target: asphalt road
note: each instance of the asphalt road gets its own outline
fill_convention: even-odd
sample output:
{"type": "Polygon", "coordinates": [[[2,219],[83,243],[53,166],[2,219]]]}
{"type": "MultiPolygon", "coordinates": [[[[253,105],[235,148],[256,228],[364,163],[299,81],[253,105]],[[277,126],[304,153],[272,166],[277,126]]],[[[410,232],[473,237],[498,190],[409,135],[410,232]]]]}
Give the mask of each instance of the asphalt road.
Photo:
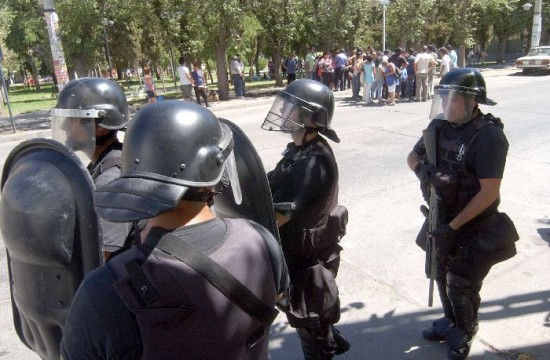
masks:
{"type": "MultiPolygon", "coordinates": [[[[333,145],[340,169],[340,202],[349,208],[350,218],[347,235],[343,240],[342,264],[338,278],[343,312],[339,328],[352,342],[351,350],[338,359],[446,359],[446,345],[424,341],[420,332],[442,314],[437,297],[433,309],[427,306],[428,282],[423,275],[424,253],[413,243],[423,219],[418,209],[422,201],[416,177],[406,166],[406,157],[428,122],[430,103],[400,103],[393,107],[365,106],[349,99],[347,94],[337,94],[337,104],[333,124],[342,141],[333,145]]],[[[517,244],[518,254],[512,259],[496,265],[486,279],[481,295],[480,330],[475,339],[470,359],[550,359],[550,221],[548,180],[550,176],[550,110],[549,106],[550,76],[523,76],[511,70],[485,71],[489,96],[499,103],[493,107],[482,107],[483,111],[492,113],[503,120],[510,147],[501,193],[502,197],[501,211],[507,212],[514,221],[521,238],[517,244]]],[[[261,130],[260,125],[269,108],[270,101],[253,100],[247,107],[231,109],[213,106],[213,112],[238,124],[248,134],[258,151],[267,170],[272,169],[289,139],[284,135],[261,130]]],[[[37,358],[19,342],[13,329],[4,250],[0,250],[0,356],[9,359],[26,359],[37,358]]],[[[270,358],[276,360],[302,359],[299,340],[281,315],[271,329],[270,358]]],[[[1,142],[0,147],[0,164],[17,142],[1,142]]]]}

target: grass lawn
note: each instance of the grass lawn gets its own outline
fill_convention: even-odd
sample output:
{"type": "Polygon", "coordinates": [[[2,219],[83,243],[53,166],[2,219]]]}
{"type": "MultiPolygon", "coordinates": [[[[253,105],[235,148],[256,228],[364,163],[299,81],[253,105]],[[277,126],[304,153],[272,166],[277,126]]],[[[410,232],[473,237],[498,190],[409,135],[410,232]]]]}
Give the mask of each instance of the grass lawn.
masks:
{"type": "MultiPolygon", "coordinates": [[[[42,84],[39,92],[34,88],[30,89],[22,84],[11,85],[9,89],[9,98],[12,111],[14,115],[24,113],[48,109],[54,107],[56,103],[56,96],[53,84],[42,84]]],[[[4,112],[3,116],[9,115],[7,104],[4,108],[4,112]]]]}
{"type": "MultiPolygon", "coordinates": [[[[41,84],[40,92],[33,87],[31,89],[21,84],[11,85],[9,89],[9,98],[12,111],[14,115],[53,108],[56,104],[56,94],[54,86],[52,83],[41,84]]],[[[129,104],[146,104],[143,87],[138,80],[128,82],[123,80],[118,82],[124,90],[129,100],[129,104]]],[[[166,99],[179,99],[181,95],[178,82],[178,88],[174,88],[174,83],[171,77],[164,77],[164,86],[162,80],[156,80],[155,83],[158,95],[162,95],[166,99]]],[[[246,86],[247,90],[259,89],[274,86],[275,80],[262,80],[260,81],[247,81],[246,86]]],[[[4,111],[0,116],[9,116],[8,107],[4,106],[4,111]]],[[[217,90],[217,83],[211,84],[208,82],[209,88],[213,90],[217,90]]],[[[234,88],[230,84],[230,92],[234,88]]]]}

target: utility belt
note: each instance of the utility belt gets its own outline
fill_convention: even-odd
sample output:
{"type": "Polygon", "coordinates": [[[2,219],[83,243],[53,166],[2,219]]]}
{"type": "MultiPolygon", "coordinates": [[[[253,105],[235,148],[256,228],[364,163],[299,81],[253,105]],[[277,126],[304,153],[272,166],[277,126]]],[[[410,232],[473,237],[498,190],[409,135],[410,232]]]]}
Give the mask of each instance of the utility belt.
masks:
{"type": "MultiPolygon", "coordinates": [[[[514,256],[516,253],[515,242],[520,238],[512,221],[506,213],[500,212],[493,208],[489,208],[477,217],[472,220],[459,230],[458,241],[448,244],[446,248],[439,247],[439,254],[452,254],[455,256],[466,258],[471,256],[472,252],[480,252],[487,256],[488,261],[494,264],[504,261],[514,256]]],[[[416,241],[417,245],[426,251],[426,247],[428,224],[427,219],[419,232],[416,241]]],[[[457,214],[453,212],[445,213],[445,209],[441,209],[441,223],[446,223],[452,220],[457,214]]]]}
{"type": "Polygon", "coordinates": [[[482,217],[475,218],[459,230],[458,240],[452,249],[442,249],[443,253],[447,250],[454,257],[469,258],[475,253],[483,255],[491,265],[507,260],[514,256],[516,252],[515,242],[520,238],[513,223],[506,213],[494,212],[491,215],[482,217]]]}
{"type": "Polygon", "coordinates": [[[346,232],[346,227],[348,220],[348,211],[344,206],[338,205],[329,215],[326,225],[316,228],[303,230],[300,243],[287,258],[291,280],[288,302],[279,308],[286,313],[290,326],[297,328],[315,329],[338,322],[340,315],[340,305],[335,277],[338,269],[340,247],[339,242],[346,232]]]}
{"type": "Polygon", "coordinates": [[[489,216],[474,219],[469,223],[469,233],[473,239],[478,249],[482,252],[487,254],[494,264],[508,259],[512,257],[516,254],[515,242],[520,239],[513,222],[506,213],[497,212],[489,216]]]}
{"type": "Polygon", "coordinates": [[[338,243],[346,233],[346,228],[348,221],[348,211],[346,207],[338,205],[330,213],[326,224],[318,227],[297,230],[295,236],[285,242],[283,249],[289,253],[306,257],[316,257],[322,260],[326,260],[325,258],[330,255],[331,251],[339,247],[338,243]]]}

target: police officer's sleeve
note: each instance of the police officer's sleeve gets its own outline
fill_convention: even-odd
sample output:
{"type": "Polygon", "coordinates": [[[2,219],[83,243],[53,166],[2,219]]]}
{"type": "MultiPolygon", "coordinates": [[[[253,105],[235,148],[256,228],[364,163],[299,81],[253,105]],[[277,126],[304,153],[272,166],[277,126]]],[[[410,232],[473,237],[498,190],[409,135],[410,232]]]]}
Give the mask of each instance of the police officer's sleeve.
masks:
{"type": "Polygon", "coordinates": [[[486,126],[477,137],[473,148],[474,154],[474,174],[476,174],[478,179],[486,179],[495,178],[502,179],[504,171],[508,147],[508,143],[502,129],[496,126],[486,126]]]}
{"type": "Polygon", "coordinates": [[[294,202],[295,208],[291,210],[281,211],[282,214],[292,219],[298,214],[305,210],[310,203],[315,199],[330,188],[330,182],[332,174],[330,174],[330,167],[323,156],[312,156],[298,159],[292,166],[291,170],[286,173],[285,178],[281,185],[273,192],[273,203],[286,202],[294,202]]]}
{"type": "Polygon", "coordinates": [[[421,137],[414,146],[412,151],[421,156],[423,156],[424,155],[426,151],[423,139],[423,137],[421,137]]]}
{"type": "MultiPolygon", "coordinates": [[[[102,227],[103,250],[109,252],[115,252],[123,247],[131,228],[131,223],[118,223],[110,222],[100,218],[100,220],[102,227]]],[[[118,177],[121,171],[116,167],[113,168],[109,169],[97,177],[95,181],[95,186],[99,187],[108,183],[118,177]]]]}
{"type": "Polygon", "coordinates": [[[68,315],[63,334],[61,345],[61,354],[63,359],[68,360],[105,359],[113,359],[117,358],[134,359],[140,358],[141,352],[141,346],[139,330],[135,319],[115,291],[113,285],[114,281],[108,268],[104,266],[95,270],[86,276],[78,290],[68,315]]]}

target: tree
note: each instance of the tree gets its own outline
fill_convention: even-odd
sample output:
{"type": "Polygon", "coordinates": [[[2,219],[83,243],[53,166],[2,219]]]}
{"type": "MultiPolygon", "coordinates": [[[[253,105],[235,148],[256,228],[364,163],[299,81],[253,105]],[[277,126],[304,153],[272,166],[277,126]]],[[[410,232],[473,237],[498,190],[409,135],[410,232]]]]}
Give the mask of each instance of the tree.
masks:
{"type": "Polygon", "coordinates": [[[519,0],[488,0],[488,11],[493,19],[493,27],[495,36],[498,41],[497,63],[503,62],[506,48],[506,41],[510,38],[521,33],[527,21],[527,17],[526,12],[521,9],[521,5],[519,0]]]}
{"type": "Polygon", "coordinates": [[[40,88],[38,69],[42,63],[42,59],[48,60],[51,65],[51,53],[50,53],[45,21],[42,15],[42,9],[36,1],[30,0],[6,0],[5,4],[12,14],[14,20],[8,25],[8,32],[5,41],[6,46],[14,52],[19,58],[24,60],[26,67],[30,70],[37,90],[41,89],[40,88]]]}
{"type": "Polygon", "coordinates": [[[265,46],[272,55],[275,66],[275,74],[276,86],[283,86],[280,70],[280,65],[282,62],[282,57],[283,53],[290,41],[295,36],[298,19],[305,18],[300,11],[299,2],[295,2],[288,0],[252,0],[247,3],[247,8],[258,20],[264,29],[269,32],[265,46]]]}

